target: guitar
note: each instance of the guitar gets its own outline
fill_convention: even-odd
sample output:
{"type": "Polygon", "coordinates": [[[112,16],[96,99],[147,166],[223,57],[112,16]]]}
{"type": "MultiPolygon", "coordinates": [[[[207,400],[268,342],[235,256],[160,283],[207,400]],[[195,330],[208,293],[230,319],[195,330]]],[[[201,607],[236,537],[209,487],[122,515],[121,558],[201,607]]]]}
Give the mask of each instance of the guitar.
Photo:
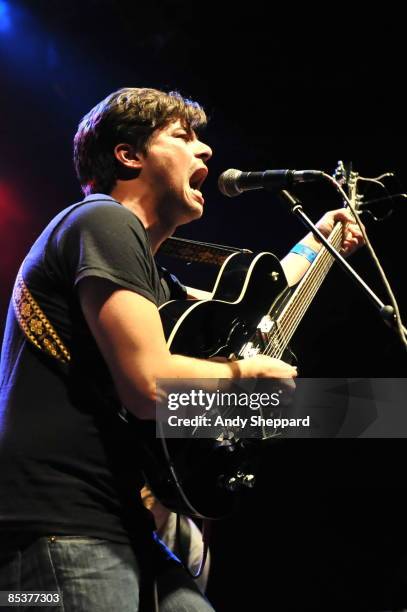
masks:
{"type": "MultiPolygon", "coordinates": [[[[289,342],[335,260],[326,248],[322,248],[294,291],[288,287],[280,262],[273,254],[266,252],[257,254],[234,253],[225,260],[219,272],[215,285],[212,299],[200,301],[176,300],[168,302],[159,309],[169,349],[173,353],[204,359],[235,356],[245,358],[259,353],[280,359],[287,351],[289,342]]],[[[236,502],[236,485],[253,484],[253,478],[250,472],[250,462],[257,444],[246,440],[238,440],[231,446],[226,439],[158,439],[150,425],[140,424],[139,442],[142,447],[142,463],[148,485],[163,505],[174,511],[199,518],[217,518],[229,514],[236,502]]],[[[352,173],[348,179],[341,168],[336,170],[336,178],[348,185],[348,195],[356,206],[357,174],[352,173]]],[[[342,240],[342,223],[337,223],[329,237],[330,243],[338,250],[342,240]]]]}

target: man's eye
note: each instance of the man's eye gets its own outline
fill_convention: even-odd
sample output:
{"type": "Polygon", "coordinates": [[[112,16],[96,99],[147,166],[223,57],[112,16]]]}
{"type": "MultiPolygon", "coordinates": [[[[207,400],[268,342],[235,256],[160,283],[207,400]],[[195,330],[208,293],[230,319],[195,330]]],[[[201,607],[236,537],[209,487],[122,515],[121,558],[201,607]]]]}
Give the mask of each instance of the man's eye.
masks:
{"type": "Polygon", "coordinates": [[[178,138],[182,138],[186,140],[189,140],[189,136],[187,132],[180,132],[182,133],[177,133],[175,136],[178,138]]]}

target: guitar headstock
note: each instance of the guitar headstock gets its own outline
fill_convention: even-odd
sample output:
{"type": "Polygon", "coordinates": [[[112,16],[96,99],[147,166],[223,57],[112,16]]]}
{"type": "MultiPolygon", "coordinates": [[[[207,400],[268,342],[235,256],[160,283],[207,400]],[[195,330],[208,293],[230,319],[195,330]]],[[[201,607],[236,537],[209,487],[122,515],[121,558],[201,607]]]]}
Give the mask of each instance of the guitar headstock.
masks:
{"type": "MultiPolygon", "coordinates": [[[[352,162],[348,162],[338,161],[338,164],[333,174],[333,178],[338,182],[345,191],[355,210],[359,212],[360,205],[364,196],[358,193],[358,183],[359,173],[352,170],[352,162]]],[[[344,207],[349,206],[345,200],[344,207]]]]}

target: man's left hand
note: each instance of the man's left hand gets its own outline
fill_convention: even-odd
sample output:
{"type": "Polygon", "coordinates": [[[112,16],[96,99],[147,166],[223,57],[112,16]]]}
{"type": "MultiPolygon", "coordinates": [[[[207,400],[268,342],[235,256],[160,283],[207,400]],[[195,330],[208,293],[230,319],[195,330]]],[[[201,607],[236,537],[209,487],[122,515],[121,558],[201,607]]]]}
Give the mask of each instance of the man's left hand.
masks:
{"type": "Polygon", "coordinates": [[[325,237],[328,237],[337,222],[342,222],[344,226],[342,243],[341,248],[341,252],[344,256],[348,256],[364,244],[363,235],[350,210],[349,210],[343,208],[327,212],[318,222],[316,226],[325,237]]]}

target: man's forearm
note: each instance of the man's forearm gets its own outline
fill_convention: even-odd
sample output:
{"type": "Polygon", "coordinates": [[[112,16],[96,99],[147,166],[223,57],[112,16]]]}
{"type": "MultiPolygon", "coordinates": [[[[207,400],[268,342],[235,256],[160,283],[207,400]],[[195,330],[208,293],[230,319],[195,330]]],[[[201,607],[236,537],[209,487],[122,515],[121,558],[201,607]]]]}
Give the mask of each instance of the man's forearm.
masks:
{"type": "MultiPolygon", "coordinates": [[[[289,286],[292,286],[298,283],[307,271],[312,263],[305,257],[296,253],[289,252],[280,262],[283,268],[289,286]]],[[[315,239],[311,232],[309,233],[298,243],[307,247],[316,253],[318,253],[321,247],[321,243],[315,239]]]]}
{"type": "Polygon", "coordinates": [[[187,379],[208,379],[207,384],[217,388],[218,379],[228,379],[239,378],[242,374],[239,362],[224,360],[220,361],[200,359],[170,353],[167,358],[163,359],[156,363],[154,368],[150,367],[147,375],[143,377],[144,385],[140,385],[140,376],[131,377],[131,371],[128,380],[129,384],[121,386],[121,400],[128,410],[141,419],[155,419],[156,402],[158,398],[157,380],[164,379],[182,380],[187,379]]]}

